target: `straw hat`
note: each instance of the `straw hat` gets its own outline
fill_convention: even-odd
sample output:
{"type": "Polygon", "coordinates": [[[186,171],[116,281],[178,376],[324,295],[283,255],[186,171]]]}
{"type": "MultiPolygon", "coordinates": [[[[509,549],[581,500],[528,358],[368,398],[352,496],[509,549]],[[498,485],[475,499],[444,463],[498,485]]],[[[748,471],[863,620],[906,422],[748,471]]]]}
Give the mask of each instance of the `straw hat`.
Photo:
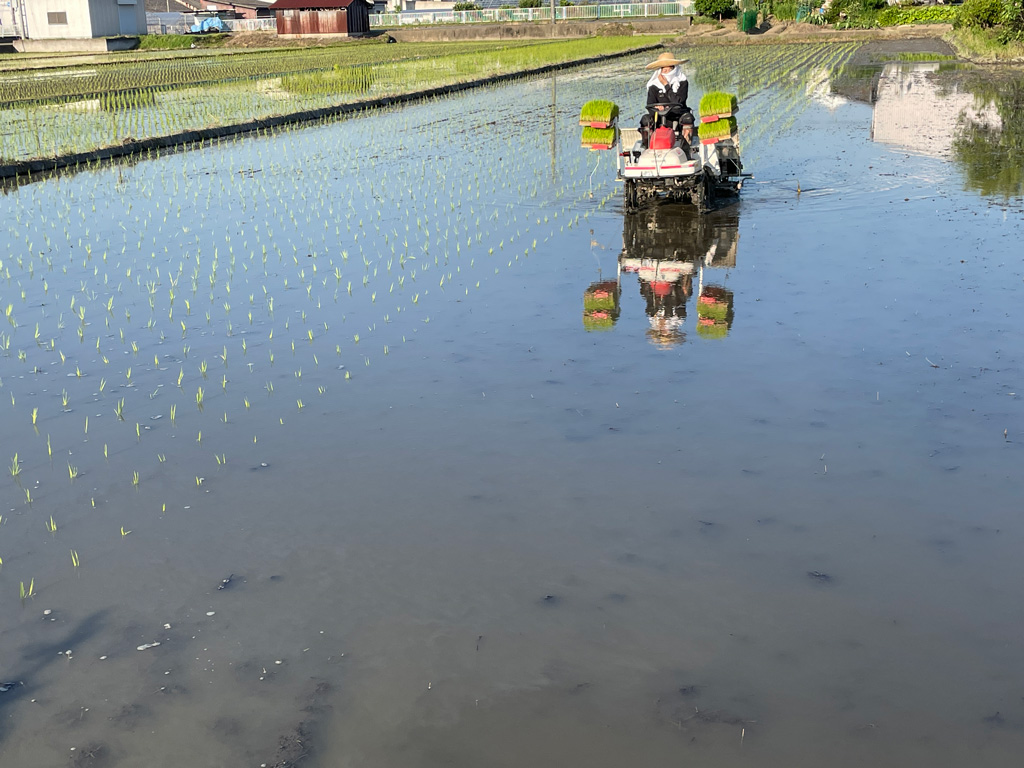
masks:
{"type": "Polygon", "coordinates": [[[688,59],[676,59],[670,52],[662,52],[655,61],[645,66],[645,69],[651,70],[666,67],[674,66],[688,62],[688,59]]]}

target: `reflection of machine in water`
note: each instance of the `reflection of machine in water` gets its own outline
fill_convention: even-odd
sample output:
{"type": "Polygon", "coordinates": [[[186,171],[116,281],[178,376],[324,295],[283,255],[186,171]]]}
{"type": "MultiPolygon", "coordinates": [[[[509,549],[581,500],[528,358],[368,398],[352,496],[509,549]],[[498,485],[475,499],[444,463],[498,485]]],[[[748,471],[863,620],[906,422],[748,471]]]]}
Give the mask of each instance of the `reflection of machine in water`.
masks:
{"type": "Polygon", "coordinates": [[[609,330],[613,327],[619,316],[619,307],[620,289],[617,280],[593,282],[584,293],[584,311],[583,320],[584,328],[589,331],[609,330]]]}
{"type": "Polygon", "coordinates": [[[667,347],[683,343],[686,338],[686,307],[696,276],[698,296],[696,328],[699,336],[717,338],[727,334],[733,319],[733,294],[723,287],[705,282],[709,275],[708,269],[735,266],[738,241],[738,210],[727,208],[702,217],[680,205],[660,205],[624,216],[623,250],[619,258],[620,273],[636,274],[650,325],[647,336],[655,345],[667,347]]]}

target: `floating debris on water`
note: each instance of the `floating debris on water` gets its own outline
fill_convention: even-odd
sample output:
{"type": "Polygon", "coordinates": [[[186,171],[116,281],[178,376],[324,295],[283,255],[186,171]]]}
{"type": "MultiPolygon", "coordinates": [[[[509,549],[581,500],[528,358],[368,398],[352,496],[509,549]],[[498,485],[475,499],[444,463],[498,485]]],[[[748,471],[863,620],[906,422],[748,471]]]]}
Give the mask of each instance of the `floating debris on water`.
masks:
{"type": "Polygon", "coordinates": [[[137,647],[137,651],[144,651],[162,645],[158,640],[157,642],[149,643],[141,645],[137,647]]]}

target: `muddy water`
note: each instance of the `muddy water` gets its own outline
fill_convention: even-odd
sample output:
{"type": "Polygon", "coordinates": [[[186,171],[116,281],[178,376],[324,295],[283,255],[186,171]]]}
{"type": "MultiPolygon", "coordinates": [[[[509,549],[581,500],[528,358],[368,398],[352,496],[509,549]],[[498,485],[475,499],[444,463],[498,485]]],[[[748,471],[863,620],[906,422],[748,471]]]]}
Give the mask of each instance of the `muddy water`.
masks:
{"type": "MultiPolygon", "coordinates": [[[[739,200],[701,219],[673,205],[624,216],[609,161],[576,147],[578,104],[607,93],[624,106],[640,91],[640,60],[349,121],[25,185],[3,197],[3,274],[2,443],[7,467],[0,511],[0,678],[17,685],[0,694],[0,766],[543,765],[1012,765],[1024,742],[1019,490],[1021,412],[1022,198],[1011,187],[983,188],[967,170],[970,119],[1007,141],[1015,125],[1005,104],[956,101],[974,82],[896,65],[872,75],[878,104],[858,103],[806,49],[775,53],[797,76],[751,89],[744,99],[744,161],[756,175],[739,200]],[[929,143],[881,141],[883,120],[922,109],[904,96],[926,89],[962,123],[929,143]]],[[[767,68],[766,52],[711,52],[692,61],[695,91],[733,68],[767,68]]]]}

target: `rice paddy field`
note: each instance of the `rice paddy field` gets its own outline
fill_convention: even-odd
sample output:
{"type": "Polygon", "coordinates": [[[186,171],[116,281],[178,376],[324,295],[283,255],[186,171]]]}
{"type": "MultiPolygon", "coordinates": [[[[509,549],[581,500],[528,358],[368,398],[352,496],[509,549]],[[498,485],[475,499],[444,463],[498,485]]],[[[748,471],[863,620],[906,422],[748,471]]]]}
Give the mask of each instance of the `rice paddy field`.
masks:
{"type": "Polygon", "coordinates": [[[659,38],[624,36],[595,39],[386,45],[375,43],[301,50],[292,49],[228,55],[188,56],[158,61],[127,61],[90,66],[0,73],[0,164],[73,154],[201,129],[220,127],[265,118],[382,99],[484,78],[651,46],[659,38]]]}
{"type": "Polygon", "coordinates": [[[691,106],[709,91],[736,93],[743,163],[756,177],[706,217],[672,204],[624,215],[611,153],[580,149],[580,106],[594,98],[615,101],[624,127],[640,118],[649,53],[426,102],[35,179],[0,192],[0,766],[665,766],[1009,766],[1024,750],[1020,501],[1024,191],[1020,184],[1020,73],[1007,72],[997,87],[976,71],[918,61],[853,68],[856,44],[698,49],[687,53],[691,106]]]}

